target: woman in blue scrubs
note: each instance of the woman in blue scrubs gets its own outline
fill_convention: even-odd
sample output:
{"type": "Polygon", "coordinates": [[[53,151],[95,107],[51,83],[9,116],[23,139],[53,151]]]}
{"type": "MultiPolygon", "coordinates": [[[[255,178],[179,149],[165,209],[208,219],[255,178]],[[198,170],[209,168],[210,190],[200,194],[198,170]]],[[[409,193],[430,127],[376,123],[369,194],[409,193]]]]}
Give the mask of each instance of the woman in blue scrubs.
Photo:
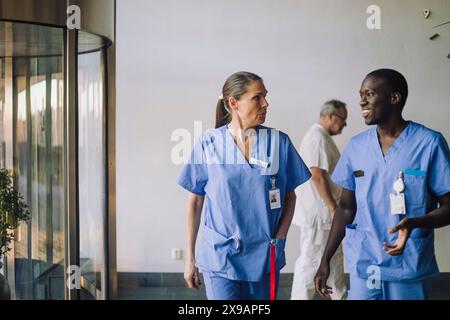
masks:
{"type": "Polygon", "coordinates": [[[310,178],[310,172],[301,159],[287,135],[277,130],[262,126],[265,121],[268,108],[266,97],[267,91],[261,78],[249,72],[239,72],[230,76],[225,83],[216,108],[216,128],[205,132],[196,144],[188,162],[184,166],[178,178],[178,183],[190,192],[187,208],[187,243],[185,273],[185,280],[190,288],[199,288],[200,281],[198,268],[202,271],[208,299],[233,300],[256,299],[275,299],[279,272],[285,264],[284,250],[287,233],[293,216],[296,198],[294,189],[310,178]],[[203,207],[205,207],[201,240],[196,252],[195,245],[203,207]]]}
{"type": "Polygon", "coordinates": [[[329,275],[329,262],[345,234],[345,263],[350,276],[349,299],[363,300],[368,299],[400,300],[407,299],[423,300],[427,298],[430,286],[430,279],[439,273],[434,251],[434,228],[450,225],[450,154],[446,140],[441,134],[417,123],[403,119],[402,112],[408,93],[407,81],[399,72],[389,69],[379,69],[368,74],[362,83],[360,91],[362,115],[367,125],[377,125],[351,139],[335,169],[332,178],[334,182],[344,188],[339,206],[333,222],[328,242],[315,278],[316,291],[327,297],[332,290],[326,283],[329,275]]]}

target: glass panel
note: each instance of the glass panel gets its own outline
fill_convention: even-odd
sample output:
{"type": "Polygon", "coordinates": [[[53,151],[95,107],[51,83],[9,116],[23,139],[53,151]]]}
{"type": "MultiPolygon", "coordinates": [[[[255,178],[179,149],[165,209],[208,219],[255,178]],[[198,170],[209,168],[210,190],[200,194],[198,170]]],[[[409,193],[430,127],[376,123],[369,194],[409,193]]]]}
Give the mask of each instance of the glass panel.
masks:
{"type": "MultiPolygon", "coordinates": [[[[63,29],[38,25],[0,21],[0,166],[13,168],[16,175],[16,184],[29,206],[32,217],[29,225],[23,224],[17,229],[13,256],[8,258],[8,278],[15,283],[15,299],[64,299],[65,289],[64,273],[65,247],[65,170],[64,119],[63,29]]],[[[81,31],[79,37],[78,87],[79,107],[78,121],[79,139],[79,186],[79,227],[82,299],[105,298],[106,259],[106,154],[105,93],[105,68],[103,47],[107,44],[101,37],[81,31]]]]}
{"type": "Polygon", "coordinates": [[[80,237],[80,253],[82,280],[82,285],[93,298],[104,298],[104,284],[106,265],[105,227],[106,223],[106,178],[105,99],[105,81],[103,51],[80,54],[78,58],[79,126],[79,191],[80,237]]]}
{"type": "MultiPolygon", "coordinates": [[[[0,168],[4,168],[7,167],[6,162],[6,139],[7,141],[5,126],[8,127],[7,123],[5,123],[6,112],[5,107],[6,102],[5,99],[5,88],[6,84],[5,77],[5,58],[0,58],[0,168]]],[[[7,275],[7,269],[5,256],[4,255],[0,257],[0,275],[7,275]]]]}
{"type": "Polygon", "coordinates": [[[5,144],[6,138],[5,140],[4,119],[5,94],[5,72],[4,68],[5,60],[4,58],[0,58],[0,167],[5,169],[6,165],[6,159],[5,144]]]}
{"type": "Polygon", "coordinates": [[[15,245],[16,299],[64,299],[64,181],[63,156],[63,90],[62,57],[40,57],[38,58],[15,58],[13,67],[14,73],[14,91],[16,98],[13,118],[16,124],[15,135],[15,160],[14,165],[18,170],[18,187],[30,207],[32,218],[28,225],[21,225],[18,231],[15,245]]]}
{"type": "MultiPolygon", "coordinates": [[[[0,30],[5,31],[11,30],[14,34],[13,38],[9,37],[7,32],[0,32],[0,56],[14,56],[18,57],[45,56],[61,56],[62,32],[61,28],[54,28],[24,23],[13,23],[0,21],[0,30]]],[[[78,52],[81,53],[97,51],[108,45],[108,41],[97,35],[86,32],[79,31],[78,52]]]]}
{"type": "Polygon", "coordinates": [[[104,47],[107,46],[108,42],[103,38],[97,35],[86,32],[80,30],[78,34],[78,51],[80,54],[83,53],[98,51],[104,47]]]}
{"type": "Polygon", "coordinates": [[[0,103],[0,136],[1,146],[0,163],[2,167],[13,167],[15,174],[16,184],[30,208],[31,220],[29,224],[21,224],[16,232],[13,255],[8,256],[8,265],[13,266],[8,277],[15,280],[15,299],[64,299],[65,284],[64,279],[64,177],[65,177],[63,156],[64,120],[63,116],[64,98],[62,53],[63,47],[63,29],[37,25],[0,21],[1,86],[0,103]]]}

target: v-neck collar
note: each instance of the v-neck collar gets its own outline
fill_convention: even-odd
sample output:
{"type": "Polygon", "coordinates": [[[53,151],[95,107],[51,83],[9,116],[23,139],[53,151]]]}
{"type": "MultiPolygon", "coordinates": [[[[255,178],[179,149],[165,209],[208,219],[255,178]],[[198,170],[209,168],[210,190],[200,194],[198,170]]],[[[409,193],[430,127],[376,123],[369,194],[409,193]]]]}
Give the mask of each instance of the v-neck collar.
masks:
{"type": "Polygon", "coordinates": [[[412,130],[413,125],[413,121],[407,121],[408,123],[407,125],[388,150],[386,155],[383,155],[382,147],[378,138],[377,130],[376,130],[377,126],[373,126],[371,134],[372,142],[371,144],[378,158],[385,164],[389,161],[396,156],[397,152],[401,147],[405,141],[410,135],[410,131],[412,130]]]}
{"type": "MultiPolygon", "coordinates": [[[[226,142],[228,141],[232,144],[231,148],[230,148],[226,146],[227,150],[227,155],[228,155],[230,151],[233,158],[233,161],[234,159],[233,163],[238,165],[241,164],[245,165],[246,167],[253,168],[253,167],[245,157],[245,155],[234,140],[234,138],[229,129],[228,130],[228,125],[224,125],[222,130],[225,130],[225,135],[226,142]]],[[[257,128],[254,128],[256,132],[256,136],[254,140],[255,141],[250,142],[252,143],[251,148],[250,150],[253,151],[258,139],[258,131],[259,127],[255,127],[257,128]]],[[[252,158],[252,154],[250,154],[250,158],[252,158]]]]}

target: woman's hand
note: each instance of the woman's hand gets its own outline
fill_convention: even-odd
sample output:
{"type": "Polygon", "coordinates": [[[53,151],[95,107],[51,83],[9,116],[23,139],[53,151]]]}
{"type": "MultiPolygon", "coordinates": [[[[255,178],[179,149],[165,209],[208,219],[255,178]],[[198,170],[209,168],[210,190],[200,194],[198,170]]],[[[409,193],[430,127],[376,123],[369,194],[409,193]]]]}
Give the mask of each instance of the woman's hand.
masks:
{"type": "Polygon", "coordinates": [[[199,289],[201,285],[198,268],[195,265],[195,261],[190,259],[186,259],[185,267],[184,278],[189,288],[194,289],[199,289]]]}

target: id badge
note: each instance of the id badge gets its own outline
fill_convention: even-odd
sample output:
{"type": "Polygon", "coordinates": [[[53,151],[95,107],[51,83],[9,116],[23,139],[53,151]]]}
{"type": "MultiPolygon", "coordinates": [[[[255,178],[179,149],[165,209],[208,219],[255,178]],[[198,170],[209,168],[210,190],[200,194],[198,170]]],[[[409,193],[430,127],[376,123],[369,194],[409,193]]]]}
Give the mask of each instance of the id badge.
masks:
{"type": "Polygon", "coordinates": [[[277,188],[269,190],[269,195],[270,209],[272,210],[281,208],[281,202],[280,189],[277,188]]]}
{"type": "Polygon", "coordinates": [[[406,214],[405,202],[405,198],[403,193],[400,193],[396,195],[391,193],[390,196],[390,200],[391,214],[395,214],[393,215],[400,214],[406,214]]]}

